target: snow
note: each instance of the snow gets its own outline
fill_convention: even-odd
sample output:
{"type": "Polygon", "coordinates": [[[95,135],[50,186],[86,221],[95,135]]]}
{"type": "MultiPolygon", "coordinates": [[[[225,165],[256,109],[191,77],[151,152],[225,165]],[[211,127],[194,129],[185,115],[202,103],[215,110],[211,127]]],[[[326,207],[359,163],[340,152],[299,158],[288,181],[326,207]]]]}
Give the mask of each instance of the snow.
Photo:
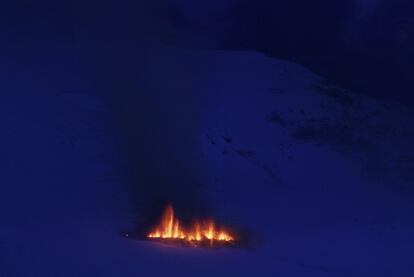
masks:
{"type": "MultiPolygon", "coordinates": [[[[14,53],[3,57],[0,103],[1,140],[0,247],[0,276],[362,276],[414,276],[412,257],[414,253],[412,205],[413,159],[413,112],[402,105],[385,103],[336,88],[300,65],[249,52],[211,51],[166,47],[152,47],[137,54],[135,91],[158,109],[148,114],[139,112],[147,103],[136,103],[138,122],[151,121],[155,113],[162,113],[162,125],[131,126],[144,132],[162,133],[169,141],[157,140],[150,146],[151,136],[137,142],[143,153],[152,153],[145,148],[160,147],[156,155],[172,156],[200,186],[202,198],[208,205],[210,213],[223,222],[250,233],[252,242],[250,249],[211,249],[181,248],[122,238],[122,231],[135,229],[136,220],[142,216],[135,208],[134,197],[128,189],[128,180],[123,169],[125,165],[121,139],[112,119],[111,91],[96,91],[106,87],[90,74],[98,72],[99,63],[85,63],[85,56],[52,43],[27,52],[24,47],[13,49],[14,53]]],[[[136,167],[137,173],[150,168],[164,176],[159,180],[172,180],[164,186],[169,190],[182,189],[180,178],[168,171],[169,166],[149,157],[147,168],[136,167]]]]}

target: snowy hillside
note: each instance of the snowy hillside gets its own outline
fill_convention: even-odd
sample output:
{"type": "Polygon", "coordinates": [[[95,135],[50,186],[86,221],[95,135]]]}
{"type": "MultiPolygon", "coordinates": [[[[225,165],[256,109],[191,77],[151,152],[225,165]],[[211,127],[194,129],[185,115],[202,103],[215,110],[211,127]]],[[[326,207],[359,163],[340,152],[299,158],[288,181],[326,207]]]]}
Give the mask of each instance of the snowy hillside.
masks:
{"type": "Polygon", "coordinates": [[[19,49],[20,60],[9,58],[1,67],[0,121],[3,127],[1,139],[0,248],[0,276],[354,276],[414,276],[412,258],[414,254],[413,222],[414,140],[413,111],[403,106],[355,95],[332,85],[301,66],[249,52],[199,51],[189,49],[159,48],[148,49],[137,55],[137,75],[133,91],[157,108],[157,112],[143,109],[146,103],[129,103],[128,108],[136,105],[138,120],[130,119],[128,128],[137,130],[138,141],[133,153],[149,155],[144,167],[128,164],[121,146],[123,139],[115,125],[112,99],[122,99],[123,92],[99,91],[105,88],[99,77],[91,77],[98,66],[90,62],[86,67],[84,57],[55,44],[52,50],[41,47],[24,56],[19,49]],[[225,249],[215,250],[169,247],[143,241],[127,240],[120,235],[123,230],[132,230],[144,215],[130,192],[130,186],[140,186],[140,198],[151,203],[154,192],[150,184],[130,184],[123,167],[136,167],[136,175],[160,175],[158,181],[164,182],[163,191],[170,192],[183,205],[187,197],[198,196],[210,214],[236,229],[249,231],[252,243],[250,249],[225,249]],[[186,171],[198,188],[182,196],[182,176],[186,171]],[[184,171],[172,172],[171,161],[176,162],[184,171]],[[156,124],[151,123],[155,113],[160,115],[156,124]],[[164,134],[163,138],[153,139],[158,134],[164,134]]]}

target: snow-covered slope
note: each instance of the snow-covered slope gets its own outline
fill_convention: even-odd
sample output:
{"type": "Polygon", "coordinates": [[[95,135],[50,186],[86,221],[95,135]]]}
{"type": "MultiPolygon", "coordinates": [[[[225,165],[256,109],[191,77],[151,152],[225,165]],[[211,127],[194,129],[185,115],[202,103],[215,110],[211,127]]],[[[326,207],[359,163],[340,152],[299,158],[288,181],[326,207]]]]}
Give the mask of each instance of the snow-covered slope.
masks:
{"type": "MultiPolygon", "coordinates": [[[[169,146],[153,152],[160,156],[149,158],[148,167],[171,181],[164,189],[174,191],[180,176],[169,176],[168,164],[158,163],[163,151],[185,168],[200,187],[199,193],[208,205],[210,213],[225,223],[248,231],[253,241],[251,249],[224,249],[220,250],[184,249],[125,239],[119,234],[123,230],[134,227],[135,220],[141,216],[128,189],[128,181],[122,169],[125,164],[112,118],[113,113],[108,90],[103,93],[99,78],[91,78],[95,65],[85,64],[81,56],[72,57],[66,50],[55,45],[52,50],[40,48],[18,61],[10,59],[1,67],[2,75],[0,107],[3,130],[2,140],[0,212],[0,276],[412,276],[414,270],[411,259],[414,253],[412,188],[414,163],[412,112],[405,107],[358,96],[335,87],[301,66],[247,52],[199,51],[188,49],[150,48],[137,55],[137,76],[134,90],[155,105],[169,127],[162,132],[169,141],[155,140],[153,145],[142,145],[142,151],[149,154],[148,147],[169,146]]],[[[149,125],[135,127],[144,133],[160,127],[149,125]]]]}

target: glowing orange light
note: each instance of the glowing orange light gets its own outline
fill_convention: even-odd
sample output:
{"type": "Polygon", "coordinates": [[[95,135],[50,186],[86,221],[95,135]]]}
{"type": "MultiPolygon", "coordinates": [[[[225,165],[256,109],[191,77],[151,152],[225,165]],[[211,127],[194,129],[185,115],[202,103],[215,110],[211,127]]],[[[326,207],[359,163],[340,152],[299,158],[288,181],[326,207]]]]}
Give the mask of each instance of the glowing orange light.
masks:
{"type": "Polygon", "coordinates": [[[147,236],[148,238],[167,239],[173,239],[185,241],[189,242],[193,244],[198,242],[207,241],[211,244],[215,241],[233,242],[236,239],[226,231],[222,229],[218,229],[215,224],[213,220],[200,221],[196,221],[188,228],[184,228],[178,219],[174,215],[174,211],[172,206],[168,205],[165,210],[161,219],[159,223],[147,236]]]}

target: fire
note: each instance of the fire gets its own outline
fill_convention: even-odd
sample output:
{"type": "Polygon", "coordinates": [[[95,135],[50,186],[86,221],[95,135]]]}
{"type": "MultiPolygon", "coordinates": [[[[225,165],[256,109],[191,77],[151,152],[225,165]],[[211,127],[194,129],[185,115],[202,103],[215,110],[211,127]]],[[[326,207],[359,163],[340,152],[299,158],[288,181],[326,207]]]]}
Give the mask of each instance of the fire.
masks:
{"type": "Polygon", "coordinates": [[[155,239],[174,239],[184,241],[193,244],[204,242],[210,242],[211,245],[215,241],[228,242],[232,242],[235,240],[233,236],[221,228],[217,228],[213,220],[196,221],[188,228],[184,228],[178,219],[175,217],[173,207],[170,205],[168,205],[165,210],[161,219],[160,223],[147,236],[148,238],[155,239]]]}

